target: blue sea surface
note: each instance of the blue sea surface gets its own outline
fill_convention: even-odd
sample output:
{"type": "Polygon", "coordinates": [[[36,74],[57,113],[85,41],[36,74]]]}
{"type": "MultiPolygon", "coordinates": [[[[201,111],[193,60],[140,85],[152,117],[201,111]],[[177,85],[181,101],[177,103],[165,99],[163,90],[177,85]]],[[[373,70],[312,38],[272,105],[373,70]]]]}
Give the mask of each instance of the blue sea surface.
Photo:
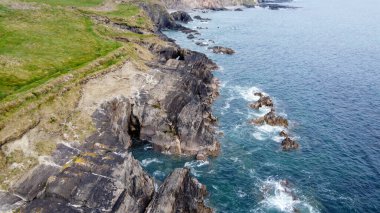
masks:
{"type": "Polygon", "coordinates": [[[260,8],[246,9],[242,12],[230,11],[199,13],[202,17],[213,19],[206,23],[195,21],[188,24],[190,28],[203,27],[195,40],[190,40],[181,32],[169,31],[165,33],[183,47],[205,53],[219,65],[220,69],[213,74],[221,81],[221,94],[212,108],[219,121],[219,129],[225,133],[220,139],[222,150],[220,156],[204,162],[182,157],[165,155],[151,151],[148,146],[139,148],[133,151],[136,158],[140,160],[149,173],[161,181],[176,167],[190,166],[195,177],[207,186],[209,193],[207,203],[219,212],[293,212],[297,210],[301,212],[380,212],[380,0],[366,0],[360,1],[344,0],[299,0],[288,4],[300,8],[292,9],[271,10],[260,8]],[[248,105],[258,99],[252,94],[258,91],[264,92],[273,98],[277,113],[287,118],[290,122],[289,132],[301,146],[299,150],[287,152],[281,150],[279,133],[283,128],[267,126],[252,126],[248,121],[266,113],[269,109],[253,110],[248,105]],[[231,56],[214,54],[205,47],[194,45],[200,38],[211,45],[219,45],[233,48],[237,53],[231,56]]]}

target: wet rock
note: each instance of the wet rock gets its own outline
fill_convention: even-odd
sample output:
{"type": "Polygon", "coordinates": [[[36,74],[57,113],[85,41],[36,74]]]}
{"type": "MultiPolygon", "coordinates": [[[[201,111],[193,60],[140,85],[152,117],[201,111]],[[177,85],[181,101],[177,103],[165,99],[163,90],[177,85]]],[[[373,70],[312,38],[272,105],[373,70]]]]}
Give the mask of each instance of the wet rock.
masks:
{"type": "Polygon", "coordinates": [[[237,8],[233,11],[243,11],[243,9],[239,8],[237,8]]]}
{"type": "Polygon", "coordinates": [[[170,14],[173,18],[175,21],[184,22],[182,23],[187,23],[193,21],[193,20],[189,14],[183,11],[178,11],[174,12],[170,14]]]}
{"type": "Polygon", "coordinates": [[[199,41],[195,43],[196,45],[204,47],[204,46],[208,46],[208,43],[204,42],[201,42],[199,41]]]}
{"type": "Polygon", "coordinates": [[[288,135],[283,129],[279,134],[279,136],[284,137],[288,137],[288,135]]]}
{"type": "Polygon", "coordinates": [[[209,21],[212,19],[206,18],[202,18],[201,16],[197,15],[193,17],[194,19],[202,21],[209,21]]]}
{"type": "Polygon", "coordinates": [[[299,148],[299,144],[295,141],[288,137],[286,137],[281,143],[282,149],[286,151],[297,149],[299,148]]]}
{"type": "Polygon", "coordinates": [[[260,2],[259,7],[271,9],[270,10],[289,9],[297,9],[297,7],[285,5],[280,4],[268,3],[261,3],[260,2]]]}
{"type": "Polygon", "coordinates": [[[265,96],[261,93],[255,93],[255,95],[260,97],[260,99],[256,102],[250,105],[250,107],[254,109],[258,109],[264,106],[271,107],[273,107],[273,103],[272,99],[268,96],[265,96]]]}
{"type": "Polygon", "coordinates": [[[204,161],[208,159],[207,158],[204,154],[200,153],[199,152],[196,156],[196,160],[200,160],[204,161]]]}
{"type": "Polygon", "coordinates": [[[267,124],[273,126],[279,126],[288,127],[288,120],[280,116],[277,116],[272,108],[272,111],[268,113],[262,117],[255,119],[252,120],[251,123],[257,125],[262,125],[266,123],[267,124]]]}
{"type": "Polygon", "coordinates": [[[177,169],[173,172],[166,178],[164,182],[160,187],[158,191],[154,196],[153,200],[149,205],[146,212],[149,213],[183,212],[206,213],[211,213],[212,209],[206,206],[203,201],[204,197],[207,193],[206,188],[195,179],[190,176],[190,170],[186,168],[182,169],[177,169]]]}
{"type": "Polygon", "coordinates": [[[219,54],[224,54],[231,55],[235,53],[235,51],[233,49],[220,46],[216,46],[208,48],[214,52],[214,53],[219,54]]]}
{"type": "Polygon", "coordinates": [[[192,34],[190,34],[186,37],[189,39],[194,39],[196,37],[192,34]]]}

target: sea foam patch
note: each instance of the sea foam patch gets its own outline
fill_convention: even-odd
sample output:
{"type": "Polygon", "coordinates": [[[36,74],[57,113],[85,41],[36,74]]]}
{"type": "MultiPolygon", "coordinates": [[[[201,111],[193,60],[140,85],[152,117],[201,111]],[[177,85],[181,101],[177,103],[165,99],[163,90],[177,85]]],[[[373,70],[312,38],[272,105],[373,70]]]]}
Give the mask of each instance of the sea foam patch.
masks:
{"type": "Polygon", "coordinates": [[[259,204],[259,207],[255,210],[269,211],[273,211],[273,210],[277,211],[293,213],[291,212],[306,212],[315,213],[319,211],[310,204],[305,197],[300,194],[296,189],[289,186],[290,185],[287,180],[277,180],[271,177],[264,181],[263,182],[260,187],[260,192],[262,193],[263,199],[259,204]]]}

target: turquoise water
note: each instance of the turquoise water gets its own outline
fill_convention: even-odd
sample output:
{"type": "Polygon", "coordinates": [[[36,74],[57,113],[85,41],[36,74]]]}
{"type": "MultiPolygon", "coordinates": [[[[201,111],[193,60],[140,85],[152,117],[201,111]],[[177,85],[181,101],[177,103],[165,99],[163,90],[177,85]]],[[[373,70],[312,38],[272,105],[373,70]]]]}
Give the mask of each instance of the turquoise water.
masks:
{"type": "Polygon", "coordinates": [[[326,1],[299,0],[290,4],[301,8],[293,10],[246,9],[242,12],[229,11],[208,13],[200,15],[212,19],[209,23],[194,22],[187,25],[192,28],[199,26],[209,28],[201,30],[201,38],[214,40],[216,44],[233,48],[238,52],[232,56],[211,54],[206,47],[197,46],[183,34],[178,32],[167,32],[167,35],[175,39],[180,46],[206,53],[222,68],[214,73],[221,81],[221,95],[214,105],[214,111],[219,120],[219,129],[225,133],[220,139],[223,151],[219,157],[205,162],[195,161],[191,159],[164,155],[150,151],[148,146],[134,150],[134,155],[153,176],[162,181],[175,167],[190,166],[194,175],[208,187],[209,193],[207,203],[219,212],[292,212],[296,209],[302,212],[380,212],[380,2],[376,0],[352,1],[334,0],[326,1]],[[248,120],[263,114],[266,110],[256,111],[249,109],[248,104],[258,98],[252,95],[254,91],[262,91],[274,98],[277,112],[288,118],[291,123],[289,132],[296,137],[301,146],[299,150],[291,152],[281,152],[278,134],[281,128],[265,126],[257,127],[247,124],[248,120]],[[280,182],[285,179],[289,181],[286,191],[280,182]]]}

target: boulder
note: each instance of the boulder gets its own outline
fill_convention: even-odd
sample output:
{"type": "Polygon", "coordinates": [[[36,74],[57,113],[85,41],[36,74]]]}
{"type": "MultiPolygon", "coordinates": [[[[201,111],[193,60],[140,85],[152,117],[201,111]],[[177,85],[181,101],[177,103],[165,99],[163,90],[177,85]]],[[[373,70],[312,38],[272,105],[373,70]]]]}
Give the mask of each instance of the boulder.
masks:
{"type": "Polygon", "coordinates": [[[273,103],[272,99],[268,96],[265,96],[261,93],[255,93],[255,95],[260,97],[260,99],[256,102],[250,105],[250,107],[254,109],[258,109],[264,106],[271,107],[275,106],[273,104],[273,103]]]}
{"type": "Polygon", "coordinates": [[[233,49],[220,46],[216,46],[208,48],[214,52],[214,53],[219,54],[224,54],[231,55],[235,53],[235,51],[233,49]]]}
{"type": "Polygon", "coordinates": [[[207,193],[206,187],[200,183],[194,178],[190,174],[190,170],[187,168],[183,168],[179,169],[176,169],[166,178],[164,182],[160,187],[158,191],[154,196],[152,201],[149,205],[147,209],[146,213],[157,213],[182,212],[205,213],[211,213],[212,209],[208,207],[204,204],[204,197],[207,193]]]}
{"type": "Polygon", "coordinates": [[[186,37],[189,39],[194,39],[196,37],[192,34],[190,34],[186,37]]]}
{"type": "Polygon", "coordinates": [[[202,18],[201,16],[197,15],[193,17],[195,18],[194,19],[201,21],[209,21],[212,19],[206,18],[202,18]]]}
{"type": "Polygon", "coordinates": [[[281,143],[282,149],[286,151],[297,149],[299,148],[299,144],[295,141],[288,137],[286,137],[281,143]]]}

